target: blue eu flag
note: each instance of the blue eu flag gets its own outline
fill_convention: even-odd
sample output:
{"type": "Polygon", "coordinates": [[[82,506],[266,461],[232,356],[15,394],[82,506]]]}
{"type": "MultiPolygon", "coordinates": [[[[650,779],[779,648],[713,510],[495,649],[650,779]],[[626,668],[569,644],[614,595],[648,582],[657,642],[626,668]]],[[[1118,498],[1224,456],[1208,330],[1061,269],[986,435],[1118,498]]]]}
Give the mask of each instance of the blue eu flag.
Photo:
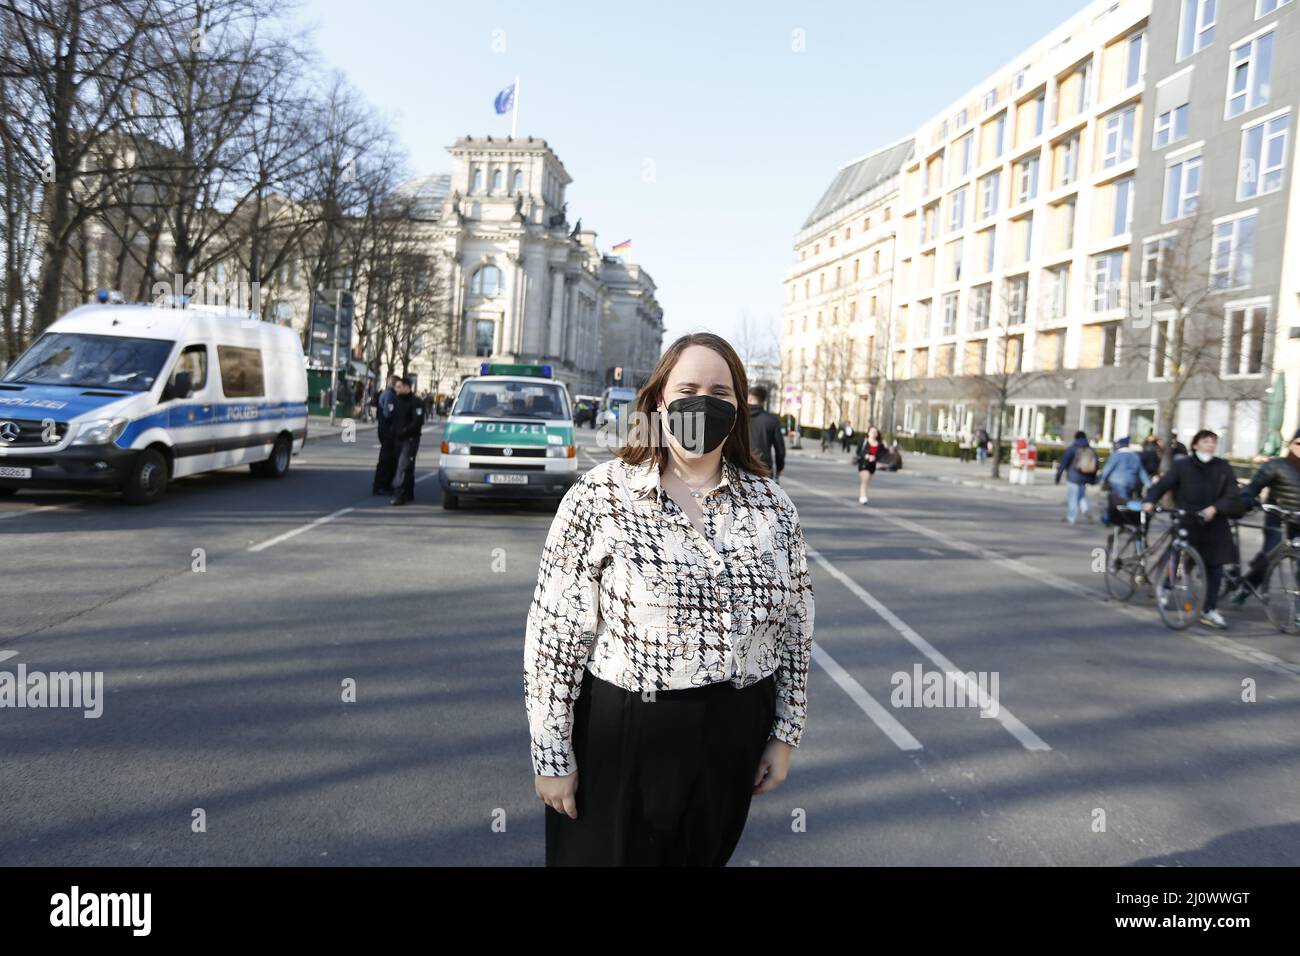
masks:
{"type": "Polygon", "coordinates": [[[504,114],[510,111],[513,106],[515,94],[515,84],[512,83],[497,94],[495,101],[495,110],[498,115],[504,114]]]}

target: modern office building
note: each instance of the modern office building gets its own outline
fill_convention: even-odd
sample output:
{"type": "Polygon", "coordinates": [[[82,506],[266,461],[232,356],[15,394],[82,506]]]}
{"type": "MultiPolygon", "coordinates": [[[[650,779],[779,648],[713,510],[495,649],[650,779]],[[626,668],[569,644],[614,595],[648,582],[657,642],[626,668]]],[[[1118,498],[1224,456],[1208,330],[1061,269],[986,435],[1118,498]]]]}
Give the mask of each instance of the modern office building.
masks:
{"type": "MultiPolygon", "coordinates": [[[[899,174],[889,357],[878,389],[897,393],[897,427],[918,434],[948,435],[982,425],[995,432],[999,407],[1006,404],[1002,432],[1046,442],[1068,440],[1079,428],[1105,444],[1123,435],[1143,437],[1168,413],[1184,441],[1198,426],[1219,429],[1224,450],[1243,458],[1276,444],[1277,431],[1300,425],[1300,307],[1295,279],[1300,260],[1290,180],[1292,110],[1300,99],[1300,21],[1295,0],[1104,0],[1091,5],[922,124],[899,174]]],[[[805,344],[791,327],[791,275],[787,275],[787,355],[805,344]]],[[[807,224],[796,240],[797,269],[806,260],[807,224]]]]}

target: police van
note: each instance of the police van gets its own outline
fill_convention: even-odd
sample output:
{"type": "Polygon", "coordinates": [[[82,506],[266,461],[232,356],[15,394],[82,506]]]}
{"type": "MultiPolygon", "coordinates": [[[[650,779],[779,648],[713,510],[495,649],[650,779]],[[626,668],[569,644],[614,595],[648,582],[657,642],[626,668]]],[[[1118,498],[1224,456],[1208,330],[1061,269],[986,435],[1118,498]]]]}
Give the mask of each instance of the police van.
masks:
{"type": "Polygon", "coordinates": [[[549,499],[558,502],[578,476],[572,408],[566,386],[553,379],[551,365],[505,365],[482,363],[479,375],[465,379],[459,388],[444,429],[439,472],[443,508],[455,509],[465,497],[549,499]]]}
{"type": "Polygon", "coordinates": [[[307,382],[301,342],[293,329],[260,321],[248,313],[222,309],[109,304],[81,306],[52,324],[0,378],[0,496],[24,489],[99,489],[120,491],[128,502],[143,504],[157,502],[172,479],[244,464],[259,477],[282,478],[306,438],[307,382]]]}

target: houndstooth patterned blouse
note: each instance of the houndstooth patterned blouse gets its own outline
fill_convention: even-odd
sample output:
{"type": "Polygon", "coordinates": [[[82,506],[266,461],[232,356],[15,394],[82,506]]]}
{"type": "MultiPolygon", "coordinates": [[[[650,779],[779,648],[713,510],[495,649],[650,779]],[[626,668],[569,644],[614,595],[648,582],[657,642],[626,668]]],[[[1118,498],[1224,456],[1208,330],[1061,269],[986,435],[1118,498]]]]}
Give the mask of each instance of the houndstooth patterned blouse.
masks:
{"type": "Polygon", "coordinates": [[[707,534],[703,536],[662,488],[657,463],[634,467],[614,458],[586,472],[565,495],[544,545],[535,592],[527,619],[525,650],[525,693],[535,774],[559,777],[577,770],[571,747],[572,717],[585,669],[629,691],[672,690],[725,681],[742,688],[775,673],[778,705],[771,735],[797,747],[806,720],[806,688],[814,619],[813,593],[797,509],[774,481],[745,472],[724,460],[722,482],[700,499],[707,534]]]}

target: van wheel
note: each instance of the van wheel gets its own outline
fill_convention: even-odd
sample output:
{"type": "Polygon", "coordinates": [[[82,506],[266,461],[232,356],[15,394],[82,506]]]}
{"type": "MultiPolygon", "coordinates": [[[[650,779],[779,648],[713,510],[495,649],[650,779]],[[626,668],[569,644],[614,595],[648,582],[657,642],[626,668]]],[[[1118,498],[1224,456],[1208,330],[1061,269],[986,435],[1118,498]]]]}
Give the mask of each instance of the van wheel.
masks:
{"type": "Polygon", "coordinates": [[[167,464],[163,455],[157,449],[151,448],[143,451],[138,455],[122,491],[124,499],[130,504],[139,505],[153,504],[161,498],[167,486],[167,464]]]}
{"type": "Polygon", "coordinates": [[[442,503],[443,510],[459,510],[460,502],[459,496],[445,492],[441,495],[442,503]]]}
{"type": "Polygon", "coordinates": [[[270,457],[263,461],[250,463],[250,472],[256,476],[267,478],[281,478],[289,471],[292,454],[292,444],[288,436],[282,435],[276,439],[270,457]]]}

